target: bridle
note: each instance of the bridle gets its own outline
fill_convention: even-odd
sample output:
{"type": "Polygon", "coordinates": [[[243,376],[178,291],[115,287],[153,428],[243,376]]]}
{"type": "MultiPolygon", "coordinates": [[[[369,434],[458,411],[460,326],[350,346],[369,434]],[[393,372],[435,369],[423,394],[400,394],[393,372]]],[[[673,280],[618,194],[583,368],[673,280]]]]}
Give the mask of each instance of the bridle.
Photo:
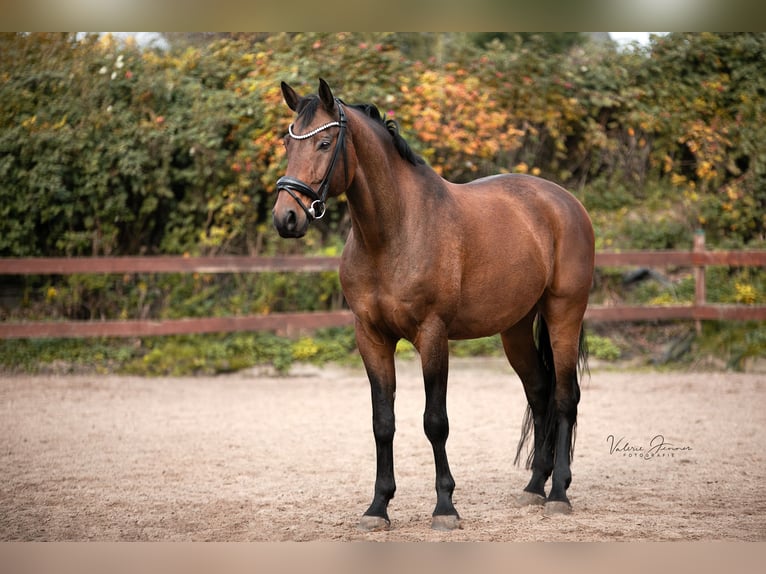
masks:
{"type": "Polygon", "coordinates": [[[308,139],[329,128],[336,126],[340,128],[331,160],[317,191],[304,182],[296,178],[285,176],[279,178],[276,184],[278,194],[283,189],[299,204],[306,214],[310,221],[320,219],[326,214],[326,201],[329,191],[329,187],[340,150],[344,152],[344,169],[347,170],[345,158],[345,142],[346,118],[341,101],[336,98],[335,101],[339,111],[339,120],[327,123],[305,134],[298,135],[294,133],[292,123],[288,129],[289,137],[298,140],[308,139]],[[311,200],[311,204],[307,207],[295,193],[305,196],[311,200]]]}

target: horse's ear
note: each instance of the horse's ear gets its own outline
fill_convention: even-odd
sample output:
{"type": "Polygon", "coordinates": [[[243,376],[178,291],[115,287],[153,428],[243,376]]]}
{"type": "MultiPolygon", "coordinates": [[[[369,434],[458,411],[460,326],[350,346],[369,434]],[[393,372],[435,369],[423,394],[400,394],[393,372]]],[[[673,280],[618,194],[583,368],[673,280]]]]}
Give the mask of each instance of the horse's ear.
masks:
{"type": "Polygon", "coordinates": [[[297,111],[298,104],[300,100],[300,98],[294,90],[286,83],[283,80],[281,83],[281,88],[284,99],[289,108],[293,111],[297,111]]]}
{"type": "Polygon", "coordinates": [[[326,111],[331,112],[334,108],[335,104],[335,100],[330,87],[324,79],[320,78],[319,83],[319,89],[318,93],[321,101],[326,111]]]}

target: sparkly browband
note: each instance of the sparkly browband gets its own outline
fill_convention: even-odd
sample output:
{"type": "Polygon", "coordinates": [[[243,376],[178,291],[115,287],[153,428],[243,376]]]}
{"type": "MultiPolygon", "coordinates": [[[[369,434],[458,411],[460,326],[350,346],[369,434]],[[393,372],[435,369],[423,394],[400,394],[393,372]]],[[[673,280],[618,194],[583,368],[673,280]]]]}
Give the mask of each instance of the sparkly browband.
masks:
{"type": "Polygon", "coordinates": [[[288,130],[291,137],[297,140],[302,140],[307,139],[331,127],[340,126],[340,122],[336,121],[333,121],[317,128],[305,134],[301,135],[296,135],[293,131],[293,124],[290,124],[288,130]]]}

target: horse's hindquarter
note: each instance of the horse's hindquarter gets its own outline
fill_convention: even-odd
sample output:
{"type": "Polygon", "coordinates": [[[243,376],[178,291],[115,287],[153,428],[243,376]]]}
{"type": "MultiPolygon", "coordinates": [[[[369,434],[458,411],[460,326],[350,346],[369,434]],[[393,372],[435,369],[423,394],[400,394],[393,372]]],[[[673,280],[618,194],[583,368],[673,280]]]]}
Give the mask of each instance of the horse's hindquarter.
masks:
{"type": "Polygon", "coordinates": [[[457,313],[450,326],[450,337],[455,338],[469,338],[491,334],[505,330],[523,318],[538,302],[544,293],[573,298],[584,305],[590,288],[593,260],[593,232],[587,213],[574,196],[551,182],[530,176],[502,175],[475,181],[467,185],[453,186],[460,212],[463,258],[460,297],[457,313]]]}
{"type": "Polygon", "coordinates": [[[586,300],[591,286],[595,254],[595,240],[591,220],[582,204],[570,193],[553,182],[531,176],[514,174],[501,177],[511,196],[515,198],[529,196],[519,202],[521,207],[541,218],[547,228],[552,269],[546,289],[548,293],[560,297],[586,300]]]}

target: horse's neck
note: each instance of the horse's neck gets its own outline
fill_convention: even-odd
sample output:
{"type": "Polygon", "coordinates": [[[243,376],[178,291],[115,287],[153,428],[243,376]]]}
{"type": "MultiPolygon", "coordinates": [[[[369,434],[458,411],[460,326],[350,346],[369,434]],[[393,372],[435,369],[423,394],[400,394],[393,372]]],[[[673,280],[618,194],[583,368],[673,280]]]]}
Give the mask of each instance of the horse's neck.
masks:
{"type": "MultiPolygon", "coordinates": [[[[366,251],[373,252],[383,250],[392,242],[392,234],[399,220],[395,199],[386,196],[380,180],[375,181],[371,178],[357,178],[352,188],[347,194],[354,238],[363,246],[366,251]]],[[[394,190],[393,186],[389,190],[394,190]]]]}
{"type": "Polygon", "coordinates": [[[447,183],[427,165],[414,165],[399,155],[384,128],[370,125],[354,114],[349,114],[349,120],[353,121],[354,147],[356,166],[352,184],[347,194],[355,241],[359,242],[364,250],[370,253],[391,253],[407,247],[403,242],[412,241],[418,230],[429,229],[427,220],[430,216],[437,218],[441,206],[434,202],[432,192],[447,194],[447,183]]]}
{"type": "MultiPolygon", "coordinates": [[[[408,238],[407,229],[412,223],[412,218],[428,212],[418,205],[422,200],[423,188],[417,184],[422,180],[429,180],[429,175],[425,169],[419,169],[405,161],[398,158],[389,158],[389,162],[361,163],[366,160],[362,156],[352,189],[347,194],[354,236],[369,253],[382,252],[389,253],[408,238]]],[[[421,219],[420,224],[426,225],[421,219]]],[[[438,178],[434,172],[433,177],[438,178]]]]}

